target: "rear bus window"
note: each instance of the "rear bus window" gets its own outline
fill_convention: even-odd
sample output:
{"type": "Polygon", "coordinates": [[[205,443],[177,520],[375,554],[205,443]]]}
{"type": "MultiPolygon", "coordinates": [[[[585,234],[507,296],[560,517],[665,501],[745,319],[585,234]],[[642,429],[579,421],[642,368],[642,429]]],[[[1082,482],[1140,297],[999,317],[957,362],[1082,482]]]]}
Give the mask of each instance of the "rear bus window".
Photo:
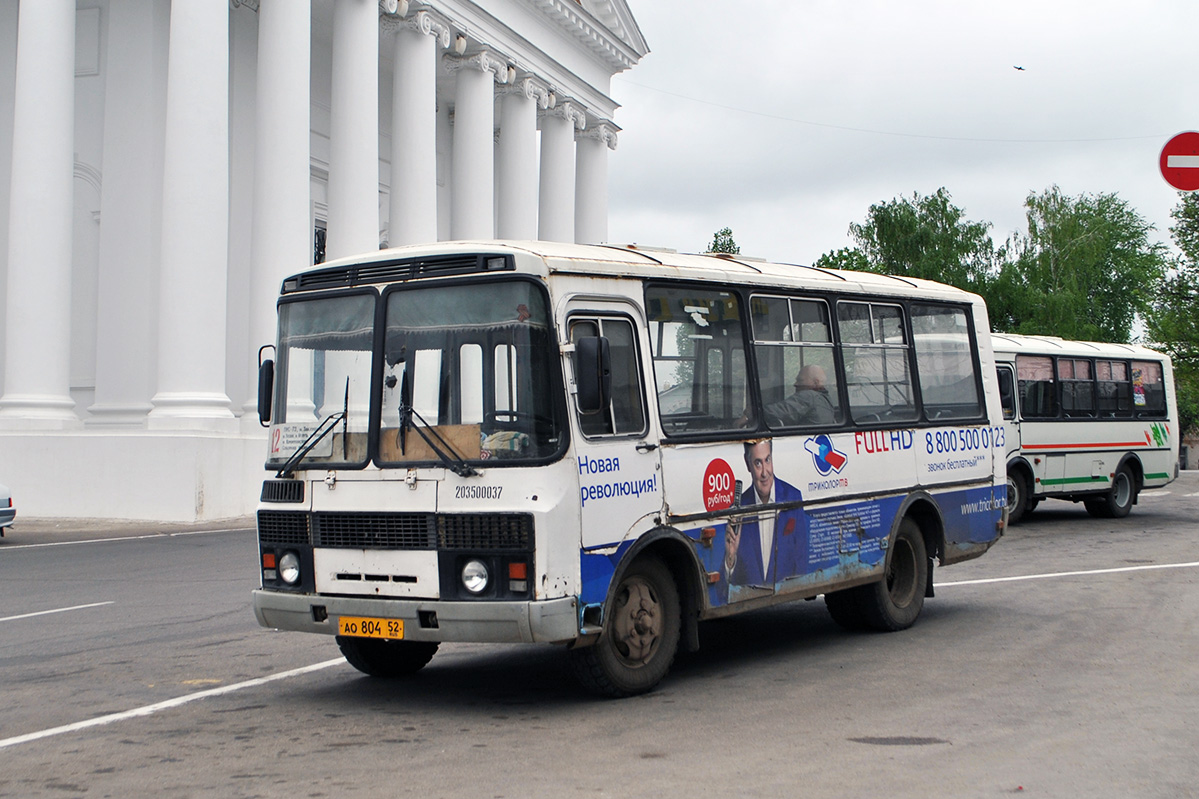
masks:
{"type": "Polygon", "coordinates": [[[1132,361],[1132,394],[1134,410],[1137,416],[1143,418],[1161,417],[1166,415],[1166,401],[1162,367],[1160,363],[1154,362],[1132,361]]]}
{"type": "Polygon", "coordinates": [[[920,389],[926,418],[930,420],[975,418],[981,415],[982,407],[967,315],[962,308],[913,304],[911,308],[912,327],[920,389]]]}

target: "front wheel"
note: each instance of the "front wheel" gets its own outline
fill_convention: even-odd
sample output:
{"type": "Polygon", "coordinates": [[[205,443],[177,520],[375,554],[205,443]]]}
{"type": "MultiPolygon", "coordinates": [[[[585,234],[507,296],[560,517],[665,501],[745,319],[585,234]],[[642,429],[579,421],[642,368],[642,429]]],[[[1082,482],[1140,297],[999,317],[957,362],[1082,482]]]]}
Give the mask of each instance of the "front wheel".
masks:
{"type": "Polygon", "coordinates": [[[921,531],[913,520],[905,518],[900,525],[887,557],[885,580],[863,587],[859,607],[867,626],[883,631],[896,631],[908,628],[914,623],[922,610],[929,569],[926,547],[921,531]]]}
{"type": "Polygon", "coordinates": [[[414,674],[426,665],[437,651],[439,644],[434,642],[387,640],[342,636],[336,636],[336,641],[345,659],[359,671],[374,677],[391,678],[414,674]]]}
{"type": "Polygon", "coordinates": [[[1007,477],[1007,490],[1008,524],[1014,525],[1020,522],[1030,508],[1028,483],[1022,472],[1016,469],[1009,469],[1007,477]]]}
{"type": "Polygon", "coordinates": [[[667,674],[677,651],[681,628],[680,601],[675,583],[669,571],[660,560],[652,556],[643,556],[634,561],[624,573],[605,611],[603,630],[598,641],[593,646],[571,650],[570,655],[576,677],[586,689],[610,697],[624,697],[648,692],[667,674]]]}

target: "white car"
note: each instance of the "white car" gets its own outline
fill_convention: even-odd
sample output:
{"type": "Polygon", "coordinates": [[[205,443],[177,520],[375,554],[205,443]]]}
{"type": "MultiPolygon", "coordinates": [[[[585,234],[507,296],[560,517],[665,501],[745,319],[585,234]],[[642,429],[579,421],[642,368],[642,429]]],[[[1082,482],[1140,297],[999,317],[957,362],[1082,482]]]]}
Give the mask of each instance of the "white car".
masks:
{"type": "Polygon", "coordinates": [[[16,515],[15,507],[13,503],[10,489],[6,486],[0,483],[0,537],[2,537],[4,532],[4,528],[12,524],[16,515]]]}

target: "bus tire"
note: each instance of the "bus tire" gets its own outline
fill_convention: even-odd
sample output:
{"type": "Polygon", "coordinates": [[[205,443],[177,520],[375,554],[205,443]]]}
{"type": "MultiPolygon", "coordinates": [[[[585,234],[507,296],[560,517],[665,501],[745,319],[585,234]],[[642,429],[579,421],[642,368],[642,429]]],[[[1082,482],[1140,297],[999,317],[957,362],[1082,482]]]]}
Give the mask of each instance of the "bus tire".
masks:
{"type": "Polygon", "coordinates": [[[1084,505],[1091,516],[1098,518],[1125,518],[1129,513],[1136,498],[1136,481],[1130,469],[1126,466],[1121,466],[1117,471],[1108,492],[1097,498],[1084,501],[1084,505]]]}
{"type": "Polygon", "coordinates": [[[863,587],[860,603],[860,609],[866,624],[872,629],[889,632],[906,629],[914,623],[922,610],[928,578],[928,560],[925,543],[920,529],[912,519],[904,518],[888,551],[884,580],[863,587]]]}
{"type": "Polygon", "coordinates": [[[336,641],[342,654],[350,665],[362,672],[373,677],[392,678],[414,674],[426,665],[438,650],[439,644],[434,642],[386,640],[343,636],[336,636],[336,641]]]}
{"type": "Polygon", "coordinates": [[[603,630],[595,645],[569,651],[575,675],[584,688],[601,695],[616,698],[631,696],[651,691],[669,671],[677,651],[681,632],[681,608],[677,587],[669,571],[658,558],[648,555],[637,558],[621,576],[609,606],[605,609],[603,630]]]}
{"type": "Polygon", "coordinates": [[[834,622],[845,630],[854,631],[864,629],[867,625],[860,609],[861,597],[863,591],[862,586],[848,589],[826,593],[824,597],[826,608],[834,622]]]}
{"type": "Polygon", "coordinates": [[[1030,509],[1029,492],[1028,482],[1021,470],[1014,468],[1009,468],[1007,475],[1007,490],[1008,524],[1013,525],[1019,523],[1030,509]]]}

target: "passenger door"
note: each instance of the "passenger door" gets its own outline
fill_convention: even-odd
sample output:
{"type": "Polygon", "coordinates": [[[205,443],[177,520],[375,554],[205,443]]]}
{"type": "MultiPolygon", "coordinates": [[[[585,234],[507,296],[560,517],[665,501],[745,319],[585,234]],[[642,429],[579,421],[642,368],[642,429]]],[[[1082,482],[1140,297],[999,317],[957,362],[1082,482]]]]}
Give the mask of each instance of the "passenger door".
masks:
{"type": "Polygon", "coordinates": [[[572,344],[582,337],[599,336],[608,339],[611,370],[611,398],[606,407],[595,413],[581,413],[576,402],[573,408],[582,528],[582,545],[584,549],[620,542],[632,530],[648,529],[663,508],[659,453],[655,440],[650,440],[651,429],[647,410],[644,363],[638,329],[645,329],[634,306],[621,303],[573,303],[567,317],[568,336],[572,344]]]}

